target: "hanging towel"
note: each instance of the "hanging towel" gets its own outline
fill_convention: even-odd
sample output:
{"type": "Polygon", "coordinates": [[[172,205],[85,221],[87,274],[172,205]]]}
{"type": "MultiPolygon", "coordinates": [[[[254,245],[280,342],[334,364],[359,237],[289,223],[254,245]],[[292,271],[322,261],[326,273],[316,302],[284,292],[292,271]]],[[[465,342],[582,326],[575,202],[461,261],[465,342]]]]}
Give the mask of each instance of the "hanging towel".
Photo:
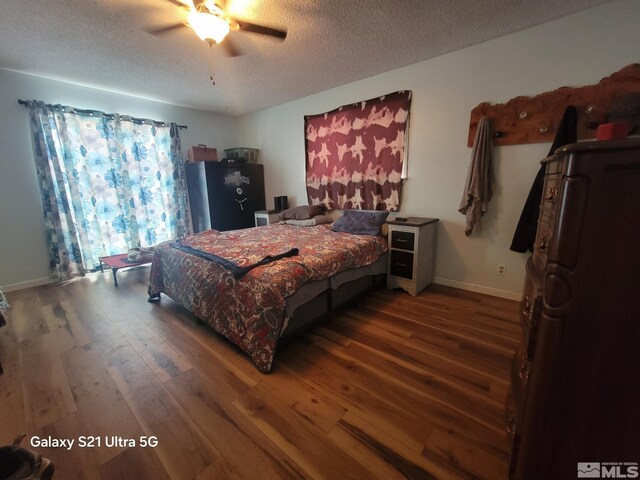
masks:
{"type": "MultiPolygon", "coordinates": [[[[525,253],[528,249],[533,253],[541,200],[543,194],[545,171],[546,166],[541,166],[536,176],[524,206],[512,240],[510,250],[521,253],[525,253]]],[[[556,150],[566,145],[577,141],[577,111],[575,106],[568,106],[565,111],[548,156],[553,155],[556,150]]]]}
{"type": "Polygon", "coordinates": [[[485,116],[479,121],[473,145],[471,161],[469,167],[462,199],[458,211],[466,216],[465,236],[470,236],[475,225],[480,223],[480,216],[486,213],[488,203],[492,196],[492,184],[493,140],[489,119],[485,116]]]}

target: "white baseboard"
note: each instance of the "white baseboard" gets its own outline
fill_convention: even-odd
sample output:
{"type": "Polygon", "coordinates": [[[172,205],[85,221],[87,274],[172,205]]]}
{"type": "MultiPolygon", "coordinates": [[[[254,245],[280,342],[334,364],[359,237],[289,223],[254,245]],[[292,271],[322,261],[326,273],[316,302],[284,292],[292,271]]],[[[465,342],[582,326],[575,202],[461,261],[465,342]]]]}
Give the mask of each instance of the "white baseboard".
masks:
{"type": "MultiPolygon", "coordinates": [[[[481,293],[502,298],[519,301],[522,299],[522,292],[514,292],[470,283],[447,279],[440,277],[434,277],[434,283],[441,285],[448,286],[481,293]]],[[[8,292],[55,283],[55,280],[48,278],[42,278],[33,280],[11,284],[0,287],[4,292],[8,292]]]]}
{"type": "Polygon", "coordinates": [[[44,278],[36,279],[7,285],[0,287],[4,292],[8,292],[20,290],[28,288],[40,286],[54,283],[57,281],[50,278],[46,277],[44,278]]]}
{"type": "Polygon", "coordinates": [[[434,277],[434,283],[441,285],[448,286],[465,290],[473,291],[488,295],[519,301],[522,299],[522,292],[514,292],[470,283],[447,279],[439,277],[434,277]]]}

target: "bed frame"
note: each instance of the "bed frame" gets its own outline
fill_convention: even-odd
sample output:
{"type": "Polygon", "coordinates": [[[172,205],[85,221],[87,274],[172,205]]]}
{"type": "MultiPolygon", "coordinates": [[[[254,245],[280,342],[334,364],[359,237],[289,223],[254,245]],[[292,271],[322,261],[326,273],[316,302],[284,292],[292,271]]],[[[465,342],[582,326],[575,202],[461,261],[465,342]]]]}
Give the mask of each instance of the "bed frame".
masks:
{"type": "MultiPolygon", "coordinates": [[[[384,254],[377,262],[377,267],[370,268],[371,273],[363,275],[352,280],[344,281],[336,287],[332,288],[329,281],[325,280],[326,284],[320,292],[312,298],[298,305],[289,316],[287,323],[278,340],[278,346],[286,345],[328,318],[334,313],[352,304],[374,289],[386,286],[386,272],[379,273],[381,266],[386,265],[388,254],[384,254]]],[[[196,317],[196,322],[200,325],[205,325],[215,331],[207,322],[196,317]]],[[[154,298],[150,297],[148,301],[154,302],[159,300],[159,296],[154,298]]],[[[219,334],[223,339],[225,335],[219,334]]]]}
{"type": "Polygon", "coordinates": [[[291,339],[308,330],[334,312],[359,299],[371,290],[386,285],[386,273],[369,275],[342,284],[336,289],[329,288],[311,300],[303,304],[294,310],[293,315],[289,320],[287,326],[280,335],[279,343],[287,342],[291,339]]]}
{"type": "MultiPolygon", "coordinates": [[[[206,257],[184,262],[193,253],[189,251],[174,251],[167,246],[166,259],[163,246],[158,248],[150,276],[149,301],[157,300],[163,292],[185,307],[228,339],[246,353],[261,372],[269,372],[274,362],[276,347],[296,333],[303,330],[331,312],[370,289],[384,284],[387,268],[387,253],[382,250],[385,246],[380,239],[343,238],[324,230],[317,230],[300,236],[301,241],[307,238],[312,240],[306,247],[308,256],[316,252],[308,246],[319,239],[329,239],[317,249],[324,254],[322,262],[309,265],[310,272],[318,271],[315,278],[337,271],[336,264],[323,262],[344,261],[353,266],[377,258],[373,263],[360,267],[354,267],[334,273],[327,277],[301,284],[300,277],[290,280],[296,288],[295,292],[283,298],[287,272],[308,273],[293,260],[275,278],[273,271],[259,273],[244,284],[236,286],[225,265],[216,264],[206,257]],[[229,292],[229,298],[208,295],[212,283],[222,282],[216,292],[229,292]]],[[[289,232],[274,226],[275,238],[288,239],[289,232]]],[[[262,231],[257,240],[269,241],[272,232],[262,231]]],[[[211,241],[207,238],[195,238],[204,244],[211,241]]],[[[243,239],[247,245],[257,239],[243,239]]]]}

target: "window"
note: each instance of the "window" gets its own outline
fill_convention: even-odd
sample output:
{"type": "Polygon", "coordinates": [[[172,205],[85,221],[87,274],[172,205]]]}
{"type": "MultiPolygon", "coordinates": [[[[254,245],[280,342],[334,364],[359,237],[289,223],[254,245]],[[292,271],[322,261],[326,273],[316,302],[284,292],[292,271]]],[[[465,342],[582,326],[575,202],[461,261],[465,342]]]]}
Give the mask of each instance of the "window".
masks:
{"type": "Polygon", "coordinates": [[[79,110],[68,107],[46,105],[41,102],[28,102],[36,163],[42,195],[51,260],[51,274],[59,278],[66,278],[99,267],[99,257],[126,252],[129,248],[150,246],[185,234],[187,230],[186,191],[177,124],[170,125],[113,114],[79,110]]]}

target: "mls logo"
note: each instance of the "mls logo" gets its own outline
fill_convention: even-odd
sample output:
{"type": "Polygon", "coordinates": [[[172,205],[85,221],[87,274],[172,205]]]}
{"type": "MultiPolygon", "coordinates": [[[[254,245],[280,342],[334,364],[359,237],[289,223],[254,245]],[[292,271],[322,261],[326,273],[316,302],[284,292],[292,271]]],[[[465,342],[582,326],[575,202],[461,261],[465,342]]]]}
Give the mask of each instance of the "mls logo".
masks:
{"type": "Polygon", "coordinates": [[[600,472],[601,470],[599,462],[590,462],[586,463],[582,462],[578,462],[577,467],[577,478],[600,478],[600,472]]]}
{"type": "Polygon", "coordinates": [[[622,478],[626,479],[633,478],[638,478],[639,475],[637,462],[577,462],[577,478],[614,478],[618,479],[622,478]]]}

